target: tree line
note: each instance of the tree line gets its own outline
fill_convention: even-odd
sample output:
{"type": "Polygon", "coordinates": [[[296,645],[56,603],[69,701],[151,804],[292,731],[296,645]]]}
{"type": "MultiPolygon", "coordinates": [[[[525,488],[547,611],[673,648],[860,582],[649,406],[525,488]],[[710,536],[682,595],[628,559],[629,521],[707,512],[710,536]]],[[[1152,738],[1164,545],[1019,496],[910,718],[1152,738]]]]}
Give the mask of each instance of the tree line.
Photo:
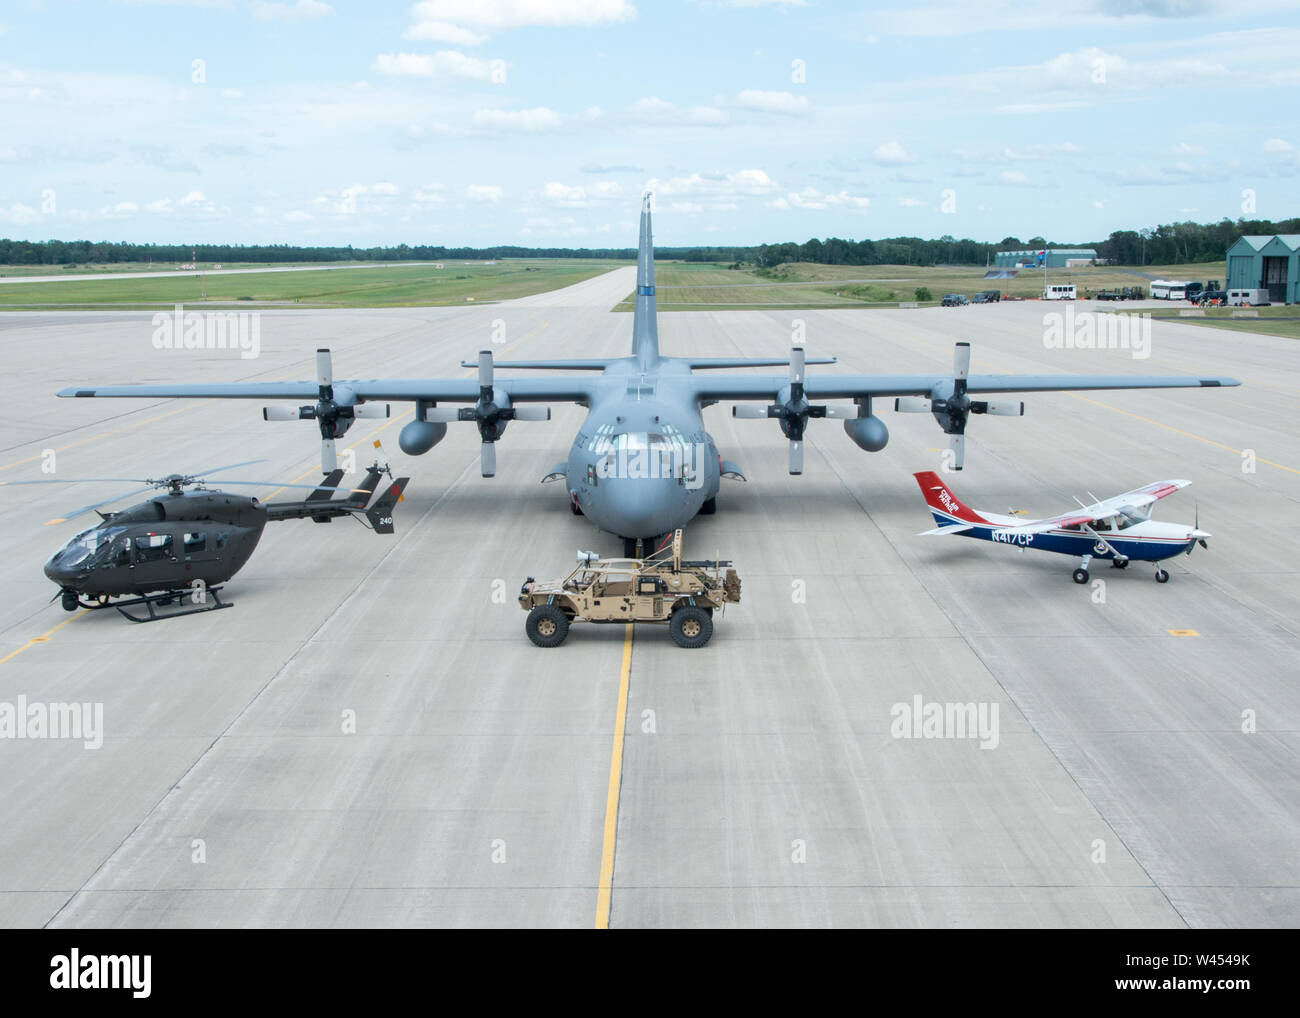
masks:
{"type": "MultiPolygon", "coordinates": [[[[1061,247],[1094,248],[1099,259],[1125,265],[1195,263],[1221,261],[1228,246],[1243,234],[1300,233],[1300,217],[1281,221],[1223,219],[1216,223],[1174,223],[1136,231],[1115,231],[1102,241],[1063,243],[1035,236],[1025,240],[1010,236],[994,244],[946,235],[936,239],[900,237],[856,241],[834,237],[752,246],[656,247],[656,257],[694,262],[721,262],[771,267],[788,262],[857,265],[899,264],[923,266],[946,265],[981,265],[991,262],[998,251],[1061,247]]],[[[303,262],[486,260],[509,258],[569,258],[634,260],[635,248],[580,248],[497,246],[480,248],[433,245],[302,247],[285,244],[265,245],[202,244],[176,245],[78,241],[31,241],[0,239],[0,265],[88,265],[130,262],[167,264],[231,262],[272,263],[303,262]]]]}

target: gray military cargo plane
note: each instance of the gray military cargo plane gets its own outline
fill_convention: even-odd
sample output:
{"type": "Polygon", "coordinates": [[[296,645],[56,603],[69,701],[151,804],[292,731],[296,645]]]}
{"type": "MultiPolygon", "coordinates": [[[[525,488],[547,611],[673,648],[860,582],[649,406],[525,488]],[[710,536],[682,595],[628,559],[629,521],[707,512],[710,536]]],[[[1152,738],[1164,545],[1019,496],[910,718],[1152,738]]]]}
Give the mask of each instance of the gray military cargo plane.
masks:
{"type": "Polygon", "coordinates": [[[631,356],[612,358],[494,362],[490,350],[479,353],[478,378],[333,380],[329,350],[318,350],[316,381],[71,387],[57,394],[62,397],[316,399],[314,405],[264,408],[266,420],[311,419],[320,423],[323,471],[335,470],[334,442],[359,418],[386,418],[391,412],[386,401],[413,401],[415,418],[400,432],[399,445],[407,455],[422,455],[444,438],[448,422],[475,422],[481,437],[481,469],[486,478],[495,474],[495,446],[511,420],[549,420],[551,402],[571,402],[589,410],[567,458],[550,469],[542,481],[565,480],[571,509],[624,541],[625,555],[637,555],[699,514],[712,514],[723,477],[744,479],[739,467],[721,458],[703,420],[702,409],[722,401],[757,401],[767,406],[734,405],[735,417],[776,419],[789,442],[789,473],[802,474],[804,434],[810,418],[841,418],[846,432],[858,447],[873,453],[887,446],[888,428],[873,411],[873,399],[894,396],[896,411],[930,413],[950,439],[952,466],[963,467],[965,430],[970,414],[1023,415],[1023,402],[972,400],[973,395],[1048,391],[1237,386],[1232,378],[1180,376],[969,375],[970,344],[957,343],[952,378],[934,374],[805,376],[805,365],[834,363],[834,358],[807,358],[799,346],[786,358],[667,357],[658,348],[650,194],[642,204],[631,356]],[[495,367],[572,372],[541,377],[495,378],[495,367]],[[717,369],[785,367],[789,374],[716,374],[717,369]],[[824,400],[852,400],[852,404],[828,405],[824,400]]]}

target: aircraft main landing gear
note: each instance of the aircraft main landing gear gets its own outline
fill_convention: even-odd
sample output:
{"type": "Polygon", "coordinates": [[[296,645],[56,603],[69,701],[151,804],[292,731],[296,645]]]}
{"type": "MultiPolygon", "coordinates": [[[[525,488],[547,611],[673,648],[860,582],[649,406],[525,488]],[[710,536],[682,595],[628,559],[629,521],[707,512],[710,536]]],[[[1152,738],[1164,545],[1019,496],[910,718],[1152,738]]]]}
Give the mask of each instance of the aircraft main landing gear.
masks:
{"type": "Polygon", "coordinates": [[[1085,584],[1089,581],[1090,575],[1087,567],[1088,567],[1092,557],[1089,553],[1082,556],[1080,565],[1072,574],[1073,581],[1079,584],[1085,584]]]}

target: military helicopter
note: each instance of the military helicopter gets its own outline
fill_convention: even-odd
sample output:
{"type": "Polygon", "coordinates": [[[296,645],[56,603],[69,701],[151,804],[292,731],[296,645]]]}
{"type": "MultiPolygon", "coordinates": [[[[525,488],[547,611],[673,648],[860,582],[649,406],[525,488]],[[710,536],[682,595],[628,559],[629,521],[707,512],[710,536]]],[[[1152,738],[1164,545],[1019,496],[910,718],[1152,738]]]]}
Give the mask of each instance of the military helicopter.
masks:
{"type": "MultiPolygon", "coordinates": [[[[367,508],[383,474],[392,475],[388,464],[381,457],[370,467],[360,488],[338,488],[345,471],[336,468],[324,477],[320,486],[291,484],[281,486],[313,489],[304,501],[261,503],[257,498],[206,488],[204,479],[219,472],[261,461],[249,461],[191,474],[173,474],[157,479],[89,479],[13,482],[19,484],[130,480],[144,485],[143,491],[165,489],[161,494],[119,512],[99,512],[102,521],[72,538],[44,564],[44,573],[59,586],[62,606],[67,611],[113,607],[132,622],[149,622],[233,607],[219,597],[220,586],[234,576],[250,558],[268,521],[308,518],[324,524],[339,516],[364,517],[375,533],[392,534],[394,509],[410,478],[398,478],[367,508]],[[183,604],[187,596],[194,607],[159,614],[157,607],[183,604]],[[139,616],[125,609],[142,605],[147,613],[139,616]],[[332,497],[338,491],[349,492],[344,498],[332,497]]],[[[60,523],[140,492],[133,491],[92,504],[48,523],[60,523]]],[[[264,485],[269,482],[224,480],[225,485],[264,485]]]]}

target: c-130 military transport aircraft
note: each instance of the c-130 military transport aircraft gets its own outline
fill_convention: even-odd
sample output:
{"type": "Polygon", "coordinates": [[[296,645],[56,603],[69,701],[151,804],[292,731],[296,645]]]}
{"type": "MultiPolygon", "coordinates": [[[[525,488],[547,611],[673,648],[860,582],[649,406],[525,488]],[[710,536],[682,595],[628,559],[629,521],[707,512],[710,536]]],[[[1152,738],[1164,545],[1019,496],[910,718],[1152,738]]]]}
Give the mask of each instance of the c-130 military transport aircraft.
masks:
{"type": "Polygon", "coordinates": [[[1023,403],[974,400],[972,394],[1078,390],[1237,386],[1233,378],[1181,376],[969,375],[970,344],[957,343],[953,375],[833,375],[805,377],[805,365],[834,363],[834,358],[806,358],[800,346],[786,359],[661,356],[658,345],[650,193],[642,203],[631,356],[611,358],[501,362],[494,367],[575,372],[538,377],[495,378],[491,351],[480,352],[477,378],[334,380],[328,350],[318,350],[316,381],[71,387],[58,393],[62,397],[316,399],[313,406],[264,408],[266,420],[312,419],[320,424],[323,472],[335,470],[334,442],[359,418],[386,418],[391,412],[385,401],[414,401],[415,419],[403,427],[398,444],[407,455],[423,455],[445,437],[447,422],[474,422],[480,432],[482,476],[495,475],[495,445],[511,420],[549,420],[550,410],[543,403],[572,402],[589,410],[565,461],[556,464],[542,480],[565,480],[572,510],[624,541],[624,554],[637,557],[700,513],[713,513],[722,477],[744,478],[738,467],[720,457],[701,410],[720,401],[760,401],[768,406],[733,406],[735,417],[776,419],[789,442],[789,473],[802,474],[804,433],[810,418],[841,417],[846,434],[862,449],[873,453],[886,447],[889,431],[873,410],[873,399],[894,396],[896,411],[930,412],[951,441],[953,466],[963,468],[965,427],[971,414],[1023,415],[1023,403]],[[787,366],[788,374],[716,374],[716,369],[787,366]],[[828,405],[820,400],[853,400],[852,405],[828,405]]]}

